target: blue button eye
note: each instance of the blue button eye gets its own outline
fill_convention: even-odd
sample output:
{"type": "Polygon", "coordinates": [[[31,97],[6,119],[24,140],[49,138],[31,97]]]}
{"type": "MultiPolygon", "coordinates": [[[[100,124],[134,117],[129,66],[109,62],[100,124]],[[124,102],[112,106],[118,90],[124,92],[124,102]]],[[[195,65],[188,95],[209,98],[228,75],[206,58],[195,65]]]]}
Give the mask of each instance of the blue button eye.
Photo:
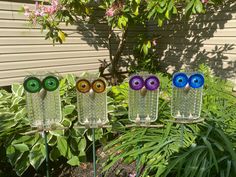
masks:
{"type": "Polygon", "coordinates": [[[195,88],[199,88],[203,86],[204,84],[204,76],[201,74],[194,74],[192,75],[191,75],[189,79],[189,83],[190,87],[195,88]]]}
{"type": "Polygon", "coordinates": [[[188,78],[186,74],[184,73],[177,73],[173,76],[173,80],[172,81],[174,86],[178,88],[182,88],[186,86],[188,82],[188,78]]]}

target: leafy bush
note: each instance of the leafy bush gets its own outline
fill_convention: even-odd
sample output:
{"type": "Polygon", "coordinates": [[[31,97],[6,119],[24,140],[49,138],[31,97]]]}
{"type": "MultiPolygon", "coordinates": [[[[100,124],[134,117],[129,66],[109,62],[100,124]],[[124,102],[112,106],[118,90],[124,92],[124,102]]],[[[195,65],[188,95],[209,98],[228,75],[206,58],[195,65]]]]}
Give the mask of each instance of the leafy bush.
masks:
{"type": "MultiPolygon", "coordinates": [[[[1,151],[5,151],[6,157],[18,175],[21,176],[32,165],[37,171],[41,166],[45,159],[45,148],[43,139],[40,132],[35,132],[31,130],[27,116],[25,106],[26,105],[23,86],[19,84],[12,84],[12,94],[4,90],[0,90],[0,143],[1,151]]],[[[60,80],[60,92],[62,105],[63,119],[61,123],[65,129],[63,130],[54,130],[48,132],[48,141],[50,153],[49,156],[51,161],[57,161],[61,158],[67,159],[67,163],[73,166],[79,165],[82,160],[86,159],[86,153],[85,151],[88,145],[87,139],[91,140],[91,133],[85,129],[81,129],[75,128],[77,120],[77,114],[75,106],[76,100],[75,83],[75,79],[73,75],[68,75],[60,80]]],[[[102,137],[102,131],[97,129],[97,139],[102,137]]]]}
{"type": "Polygon", "coordinates": [[[94,28],[88,32],[91,33],[96,33],[100,36],[95,29],[98,24],[108,25],[109,31],[107,35],[108,39],[108,46],[112,46],[115,40],[118,42],[117,47],[112,47],[112,51],[110,61],[106,61],[100,69],[102,75],[107,66],[111,71],[112,77],[114,81],[119,80],[119,71],[121,68],[122,54],[126,48],[126,40],[128,42],[129,30],[142,28],[144,30],[134,30],[139,35],[132,35],[132,43],[136,48],[135,60],[130,59],[138,64],[145,66],[145,68],[155,68],[157,62],[152,58],[155,58],[154,51],[157,46],[158,36],[154,34],[143,35],[144,31],[149,31],[148,23],[150,22],[159,26],[163,26],[164,22],[177,18],[180,16],[189,17],[193,15],[205,13],[207,9],[213,6],[217,6],[223,4],[225,0],[158,0],[142,0],[98,0],[100,1],[86,0],[81,1],[75,0],[41,0],[35,3],[34,9],[27,6],[22,7],[24,14],[32,25],[38,24],[43,31],[45,31],[45,39],[51,39],[53,43],[58,42],[63,43],[70,34],[67,34],[65,29],[63,29],[64,24],[71,25],[81,23],[86,26],[89,24],[93,24],[94,28]],[[116,29],[121,29],[121,35],[116,34],[116,29]]]}
{"type": "Polygon", "coordinates": [[[228,177],[232,177],[236,175],[236,156],[235,147],[224,132],[220,129],[212,126],[208,124],[203,126],[201,131],[197,137],[194,144],[192,146],[182,149],[181,148],[179,153],[173,155],[170,159],[170,163],[169,163],[163,176],[167,176],[170,174],[175,174],[176,177],[190,177],[197,176],[202,177],[213,176],[228,177]]]}
{"type": "MultiPolygon", "coordinates": [[[[159,75],[161,82],[161,96],[159,102],[159,121],[166,126],[163,128],[137,128],[126,129],[124,125],[128,123],[128,83],[124,82],[120,85],[109,88],[108,97],[108,104],[109,118],[113,128],[101,129],[96,129],[96,139],[105,145],[111,138],[112,140],[106,147],[109,151],[110,157],[103,171],[108,170],[120,160],[127,163],[137,161],[137,172],[145,177],[150,176],[182,176],[186,177],[199,176],[236,176],[236,155],[235,151],[236,145],[236,122],[235,118],[236,112],[235,108],[236,104],[236,100],[230,91],[229,83],[218,78],[212,76],[207,68],[202,65],[200,69],[204,72],[206,81],[204,88],[204,96],[202,116],[206,121],[198,124],[180,125],[165,121],[171,118],[170,109],[171,82],[169,77],[160,73],[159,75]]],[[[22,85],[18,84],[12,84],[12,93],[2,90],[0,92],[0,142],[1,152],[13,167],[19,176],[25,173],[30,166],[34,167],[37,170],[41,169],[45,158],[45,149],[43,140],[39,132],[32,133],[25,109],[25,99],[22,85]]],[[[50,161],[57,162],[61,158],[67,161],[67,163],[73,166],[79,165],[81,161],[86,160],[86,149],[90,146],[91,136],[91,132],[84,129],[80,129],[76,128],[77,122],[75,82],[74,75],[68,75],[60,80],[60,92],[62,104],[63,117],[62,124],[66,129],[60,130],[49,131],[48,136],[48,141],[50,153],[50,161]]]]}
{"type": "MultiPolygon", "coordinates": [[[[205,79],[203,107],[201,117],[205,119],[203,123],[182,125],[176,124],[170,122],[164,123],[166,119],[172,119],[170,113],[170,78],[160,75],[162,84],[159,111],[159,121],[165,124],[165,127],[161,129],[153,128],[135,128],[126,130],[119,138],[112,141],[106,146],[110,153],[110,158],[103,170],[108,170],[120,160],[129,163],[136,161],[137,165],[137,170],[143,177],[152,176],[182,176],[180,177],[209,176],[232,177],[236,175],[236,154],[235,150],[236,122],[235,118],[236,114],[235,105],[236,107],[236,100],[230,90],[229,83],[216,77],[212,77],[207,67],[201,66],[200,69],[205,75],[205,79]]],[[[123,89],[119,92],[127,95],[127,88],[120,88],[117,86],[116,90],[123,89]]],[[[121,105],[124,100],[120,100],[121,105]]],[[[124,96],[125,101],[128,98],[124,96]]]]}

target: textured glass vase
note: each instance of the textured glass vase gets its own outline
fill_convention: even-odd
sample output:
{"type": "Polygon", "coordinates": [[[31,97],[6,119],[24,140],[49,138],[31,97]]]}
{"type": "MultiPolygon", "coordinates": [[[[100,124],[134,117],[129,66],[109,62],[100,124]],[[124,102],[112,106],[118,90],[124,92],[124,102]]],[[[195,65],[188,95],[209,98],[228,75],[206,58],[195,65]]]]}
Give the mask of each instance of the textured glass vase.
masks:
{"type": "Polygon", "coordinates": [[[179,119],[198,119],[200,116],[202,104],[202,98],[204,81],[204,77],[201,73],[195,72],[190,73],[186,73],[178,72],[180,73],[176,73],[173,75],[172,84],[172,92],[171,109],[171,113],[174,118],[179,119]]]}
{"type": "Polygon", "coordinates": [[[108,122],[107,109],[107,99],[106,82],[104,78],[98,77],[95,74],[87,73],[84,76],[79,78],[76,83],[77,93],[77,101],[78,117],[79,123],[88,127],[93,128],[101,126],[107,123],[108,122]]]}
{"type": "Polygon", "coordinates": [[[146,124],[154,121],[157,120],[158,114],[158,110],[159,90],[160,82],[157,76],[143,72],[131,76],[129,79],[129,120],[136,123],[142,123],[146,124]]]}
{"type": "Polygon", "coordinates": [[[47,129],[54,128],[61,120],[61,105],[59,89],[59,82],[57,77],[53,75],[37,75],[33,76],[28,76],[25,78],[24,85],[26,96],[26,103],[28,115],[28,119],[30,120],[31,124],[32,127],[36,127],[41,129],[45,128],[47,129]]]}

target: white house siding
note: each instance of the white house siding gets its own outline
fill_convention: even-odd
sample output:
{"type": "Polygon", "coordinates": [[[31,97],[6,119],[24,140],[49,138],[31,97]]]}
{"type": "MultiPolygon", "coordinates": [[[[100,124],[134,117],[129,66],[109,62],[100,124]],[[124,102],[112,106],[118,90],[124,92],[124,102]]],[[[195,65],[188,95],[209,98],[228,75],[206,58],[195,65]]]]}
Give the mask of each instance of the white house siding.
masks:
{"type": "Polygon", "coordinates": [[[72,26],[61,26],[69,36],[67,38],[65,43],[61,45],[57,43],[54,47],[51,41],[45,39],[39,28],[35,27],[31,29],[29,28],[27,20],[22,13],[19,13],[20,8],[25,4],[31,6],[35,6],[24,1],[0,1],[0,86],[4,86],[9,85],[15,82],[21,82],[26,75],[34,73],[39,73],[45,71],[60,73],[60,74],[73,73],[78,74],[84,71],[98,71],[100,64],[99,60],[109,60],[109,52],[107,44],[108,28],[106,24],[99,24],[95,26],[79,24],[72,26]]]}
{"type": "Polygon", "coordinates": [[[155,25],[150,25],[150,31],[155,32],[160,35],[160,39],[158,40],[159,56],[158,60],[161,64],[162,68],[170,72],[174,72],[184,68],[187,66],[194,70],[199,64],[203,63],[209,66],[215,74],[221,77],[226,78],[232,81],[236,84],[236,0],[230,0],[225,4],[209,11],[206,14],[193,16],[189,21],[183,18],[178,18],[179,20],[172,21],[160,28],[155,25]]]}

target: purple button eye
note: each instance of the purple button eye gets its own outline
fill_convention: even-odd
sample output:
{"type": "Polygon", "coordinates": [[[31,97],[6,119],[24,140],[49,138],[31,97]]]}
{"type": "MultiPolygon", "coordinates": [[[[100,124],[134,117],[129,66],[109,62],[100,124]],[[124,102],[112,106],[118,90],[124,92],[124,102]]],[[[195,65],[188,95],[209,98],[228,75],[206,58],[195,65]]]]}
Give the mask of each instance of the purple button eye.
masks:
{"type": "Polygon", "coordinates": [[[135,90],[139,90],[142,89],[143,85],[144,87],[144,81],[142,77],[140,76],[134,76],[130,79],[129,84],[131,88],[131,89],[135,90]]]}
{"type": "Polygon", "coordinates": [[[155,90],[159,88],[160,83],[159,79],[155,76],[149,76],[145,81],[145,86],[147,90],[155,90]]]}

